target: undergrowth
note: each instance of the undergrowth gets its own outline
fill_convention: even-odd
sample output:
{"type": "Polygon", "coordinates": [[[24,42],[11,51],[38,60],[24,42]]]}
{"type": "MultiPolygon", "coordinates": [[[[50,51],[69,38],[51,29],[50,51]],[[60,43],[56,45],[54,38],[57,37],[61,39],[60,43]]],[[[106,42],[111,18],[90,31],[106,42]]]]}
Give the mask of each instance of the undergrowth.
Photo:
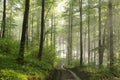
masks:
{"type": "MultiPolygon", "coordinates": [[[[114,70],[114,71],[112,74],[109,68],[109,66],[105,66],[100,68],[99,67],[91,66],[87,66],[81,69],[78,70],[82,71],[87,72],[87,73],[90,77],[90,80],[120,80],[120,71],[118,70],[114,70]]],[[[115,68],[120,68],[118,66],[115,68]]],[[[114,65],[114,67],[115,67],[115,66],[114,65]]]]}
{"type": "Polygon", "coordinates": [[[25,53],[25,64],[23,65],[19,65],[16,60],[18,55],[19,47],[19,42],[11,39],[5,39],[1,40],[0,38],[0,80],[28,80],[30,78],[32,79],[34,76],[34,80],[38,80],[43,79],[43,80],[49,75],[49,71],[53,69],[53,66],[56,58],[55,57],[55,51],[54,47],[48,46],[50,47],[44,48],[43,52],[43,56],[41,61],[39,60],[37,56],[38,54],[38,47],[35,46],[30,49],[26,50],[25,53]]]}

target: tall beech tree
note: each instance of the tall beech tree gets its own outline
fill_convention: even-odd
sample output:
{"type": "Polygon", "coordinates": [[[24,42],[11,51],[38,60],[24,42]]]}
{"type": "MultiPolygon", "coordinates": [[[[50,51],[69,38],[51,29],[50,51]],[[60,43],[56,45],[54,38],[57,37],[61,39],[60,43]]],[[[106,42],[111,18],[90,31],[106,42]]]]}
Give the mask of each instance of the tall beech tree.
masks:
{"type": "Polygon", "coordinates": [[[28,23],[29,9],[29,4],[30,0],[25,0],[25,8],[23,20],[22,31],[21,39],[20,43],[20,47],[19,52],[18,59],[17,59],[19,64],[24,64],[24,54],[25,44],[26,36],[28,27],[28,23]]]}
{"type": "Polygon", "coordinates": [[[2,39],[3,38],[5,37],[5,33],[6,21],[6,0],[4,0],[3,3],[3,12],[2,25],[1,30],[2,34],[1,32],[2,35],[2,39]]]}
{"type": "Polygon", "coordinates": [[[90,0],[88,0],[88,64],[90,64],[90,56],[91,58],[90,49],[90,0]]]}
{"type": "Polygon", "coordinates": [[[43,0],[42,1],[42,6],[41,19],[41,32],[40,39],[39,50],[38,57],[41,61],[43,51],[44,39],[44,26],[45,28],[44,19],[44,14],[45,10],[44,9],[45,5],[45,1],[43,0]]]}
{"type": "Polygon", "coordinates": [[[70,1],[69,4],[68,17],[68,44],[67,42],[68,50],[68,56],[67,54],[68,58],[68,65],[72,65],[71,61],[72,63],[72,24],[73,26],[72,22],[73,23],[72,19],[73,13],[73,1],[70,1]]]}
{"type": "Polygon", "coordinates": [[[82,38],[82,34],[83,36],[82,31],[82,0],[79,0],[79,5],[80,17],[80,66],[82,66],[83,62],[83,45],[82,42],[83,44],[82,38]]]}
{"type": "Polygon", "coordinates": [[[112,8],[112,0],[109,0],[108,8],[109,10],[109,27],[110,39],[109,38],[110,42],[110,46],[109,44],[110,50],[110,71],[113,71],[114,66],[113,68],[114,62],[114,58],[113,45],[113,21],[112,8]]]}
{"type": "Polygon", "coordinates": [[[98,24],[99,22],[99,42],[98,40],[99,48],[98,50],[99,54],[99,65],[101,68],[103,61],[103,55],[102,51],[101,47],[102,49],[101,38],[101,0],[99,0],[99,5],[98,9],[99,17],[98,24]]]}

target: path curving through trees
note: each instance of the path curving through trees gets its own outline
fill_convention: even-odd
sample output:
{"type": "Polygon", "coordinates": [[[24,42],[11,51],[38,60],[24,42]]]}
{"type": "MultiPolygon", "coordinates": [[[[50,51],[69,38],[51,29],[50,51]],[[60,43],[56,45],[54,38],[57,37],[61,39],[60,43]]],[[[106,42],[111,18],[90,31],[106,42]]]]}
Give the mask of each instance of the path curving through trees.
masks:
{"type": "Polygon", "coordinates": [[[62,69],[55,69],[54,71],[52,80],[82,80],[80,79],[79,78],[75,73],[70,70],[62,69]]]}

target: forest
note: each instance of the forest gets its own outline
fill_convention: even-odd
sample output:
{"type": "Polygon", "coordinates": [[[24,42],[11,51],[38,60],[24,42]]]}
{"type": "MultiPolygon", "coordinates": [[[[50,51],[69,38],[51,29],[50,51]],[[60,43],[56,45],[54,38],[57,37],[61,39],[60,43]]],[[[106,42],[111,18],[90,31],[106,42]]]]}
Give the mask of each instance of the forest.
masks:
{"type": "Polygon", "coordinates": [[[0,0],[0,80],[120,80],[120,27],[119,29],[120,23],[119,19],[120,17],[120,0],[0,0]]]}

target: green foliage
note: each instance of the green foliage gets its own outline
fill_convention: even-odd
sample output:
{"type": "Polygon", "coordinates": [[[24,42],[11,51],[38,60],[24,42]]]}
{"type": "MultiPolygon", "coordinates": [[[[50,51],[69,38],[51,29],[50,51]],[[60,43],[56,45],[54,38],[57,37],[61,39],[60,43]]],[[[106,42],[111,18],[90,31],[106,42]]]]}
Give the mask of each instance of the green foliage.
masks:
{"type": "Polygon", "coordinates": [[[14,71],[15,70],[5,69],[4,70],[0,70],[0,80],[27,80],[27,77],[24,75],[14,71]]]}
{"type": "MultiPolygon", "coordinates": [[[[97,67],[94,73],[91,72],[90,76],[91,74],[90,80],[100,80],[106,78],[112,78],[113,76],[109,71],[109,70],[110,69],[106,68],[97,69],[97,67]]],[[[93,68],[92,70],[94,70],[93,68]]]]}
{"type": "MultiPolygon", "coordinates": [[[[54,47],[50,46],[49,47],[45,47],[43,50],[42,60],[40,62],[38,58],[37,59],[38,53],[38,47],[35,47],[33,48],[26,54],[27,60],[30,64],[32,66],[33,63],[38,65],[35,65],[42,69],[47,71],[53,69],[54,64],[56,60],[56,52],[54,47]]],[[[34,65],[33,64],[33,66],[34,66],[34,65]]]]}
{"type": "Polygon", "coordinates": [[[18,42],[12,39],[13,38],[9,39],[8,38],[6,39],[0,39],[0,71],[1,69],[0,74],[0,80],[26,80],[29,76],[30,78],[34,77],[39,78],[43,78],[49,75],[49,71],[53,69],[54,64],[56,57],[55,52],[56,52],[54,47],[51,46],[44,48],[43,52],[43,56],[41,61],[39,60],[37,56],[38,56],[38,50],[39,50],[38,46],[36,46],[32,47],[25,51],[25,64],[23,65],[22,66],[17,63],[16,59],[18,55],[19,46],[18,42]]]}
{"type": "MultiPolygon", "coordinates": [[[[82,67],[76,67],[77,70],[79,74],[82,73],[82,74],[85,73],[87,75],[89,75],[89,80],[120,80],[118,79],[113,79],[115,78],[119,78],[120,76],[115,76],[120,74],[118,72],[114,72],[114,74],[110,72],[112,71],[109,70],[109,66],[98,68],[100,67],[91,66],[85,65],[82,67]],[[115,73],[116,73],[116,74],[115,75],[115,73]]],[[[82,76],[84,76],[83,74],[82,76]]],[[[115,67],[115,66],[114,65],[114,67],[115,67]]]]}
{"type": "Polygon", "coordinates": [[[47,47],[45,47],[43,51],[43,56],[42,60],[47,62],[53,65],[56,60],[56,51],[55,47],[51,46],[47,47]]]}
{"type": "Polygon", "coordinates": [[[75,67],[79,66],[80,64],[79,65],[79,60],[77,60],[73,59],[72,62],[74,64],[71,64],[75,67]]]}
{"type": "Polygon", "coordinates": [[[113,68],[114,70],[113,75],[117,77],[120,77],[120,59],[115,59],[115,62],[113,68]]]}
{"type": "MultiPolygon", "coordinates": [[[[93,67],[88,67],[88,66],[83,68],[82,71],[87,72],[90,75],[90,80],[103,80],[104,79],[106,80],[106,79],[114,80],[114,79],[113,79],[114,77],[120,77],[119,75],[120,73],[118,73],[118,71],[116,71],[115,66],[114,67],[115,70],[113,71],[113,73],[111,73],[111,71],[109,70],[109,66],[106,66],[106,67],[101,67],[100,69],[99,67],[95,67],[93,68],[93,67]],[[117,75],[117,76],[116,76],[117,75]]],[[[118,67],[116,67],[117,69],[118,67]]],[[[116,79],[115,80],[116,80],[116,79]]]]}
{"type": "Polygon", "coordinates": [[[5,53],[10,54],[18,52],[18,42],[11,38],[7,38],[3,39],[0,39],[0,53],[5,53]]]}

